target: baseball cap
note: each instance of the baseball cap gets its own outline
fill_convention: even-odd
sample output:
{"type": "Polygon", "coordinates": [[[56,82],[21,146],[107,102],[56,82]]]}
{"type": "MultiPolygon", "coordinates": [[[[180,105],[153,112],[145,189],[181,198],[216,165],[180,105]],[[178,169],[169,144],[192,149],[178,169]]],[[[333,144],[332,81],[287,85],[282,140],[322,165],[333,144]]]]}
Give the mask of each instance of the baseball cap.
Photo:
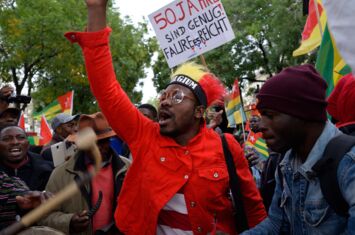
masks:
{"type": "Polygon", "coordinates": [[[54,130],[62,124],[64,124],[72,121],[75,120],[79,119],[80,115],[78,114],[73,116],[65,113],[61,113],[57,115],[52,119],[51,126],[53,130],[54,130]]]}

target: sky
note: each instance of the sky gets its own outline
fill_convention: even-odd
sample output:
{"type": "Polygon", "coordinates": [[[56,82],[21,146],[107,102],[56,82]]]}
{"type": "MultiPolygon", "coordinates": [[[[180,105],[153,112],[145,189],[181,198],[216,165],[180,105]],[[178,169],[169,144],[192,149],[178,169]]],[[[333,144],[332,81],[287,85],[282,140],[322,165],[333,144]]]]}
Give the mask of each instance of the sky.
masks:
{"type": "MultiPolygon", "coordinates": [[[[115,7],[119,8],[120,13],[124,16],[127,15],[134,21],[132,22],[138,22],[143,20],[143,16],[148,21],[148,15],[166,5],[174,0],[115,0],[115,7]]],[[[149,78],[153,77],[153,72],[150,68],[147,71],[147,78],[144,78],[143,95],[142,103],[146,102],[151,98],[156,97],[156,90],[153,85],[153,81],[149,78]]],[[[155,35],[153,31],[152,26],[148,22],[148,26],[150,30],[150,35],[155,35]]]]}

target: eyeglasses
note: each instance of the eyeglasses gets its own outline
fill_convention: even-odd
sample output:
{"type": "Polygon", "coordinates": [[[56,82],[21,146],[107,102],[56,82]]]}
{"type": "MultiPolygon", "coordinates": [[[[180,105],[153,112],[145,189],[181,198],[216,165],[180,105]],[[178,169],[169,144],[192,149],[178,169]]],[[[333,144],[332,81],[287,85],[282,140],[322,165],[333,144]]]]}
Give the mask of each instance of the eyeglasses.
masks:
{"type": "Polygon", "coordinates": [[[160,92],[159,97],[159,101],[160,103],[167,99],[169,99],[172,104],[179,104],[185,99],[183,98],[187,98],[193,100],[194,100],[194,97],[187,96],[182,90],[176,89],[170,92],[169,93],[164,90],[160,92]]]}

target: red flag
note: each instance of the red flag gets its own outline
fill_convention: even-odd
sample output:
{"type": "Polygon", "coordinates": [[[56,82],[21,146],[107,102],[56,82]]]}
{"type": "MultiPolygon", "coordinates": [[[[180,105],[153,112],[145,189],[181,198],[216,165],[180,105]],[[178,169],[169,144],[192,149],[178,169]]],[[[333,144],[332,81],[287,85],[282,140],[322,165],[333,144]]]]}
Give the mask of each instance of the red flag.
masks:
{"type": "Polygon", "coordinates": [[[42,146],[43,146],[50,142],[52,138],[52,135],[51,130],[46,119],[44,115],[42,115],[41,118],[41,123],[40,136],[39,145],[42,146]]]}
{"type": "Polygon", "coordinates": [[[57,98],[60,104],[62,112],[72,115],[73,103],[74,91],[71,91],[57,98]]]}
{"type": "Polygon", "coordinates": [[[18,122],[18,126],[24,130],[25,130],[25,123],[24,114],[22,111],[21,114],[20,118],[18,122]]]}

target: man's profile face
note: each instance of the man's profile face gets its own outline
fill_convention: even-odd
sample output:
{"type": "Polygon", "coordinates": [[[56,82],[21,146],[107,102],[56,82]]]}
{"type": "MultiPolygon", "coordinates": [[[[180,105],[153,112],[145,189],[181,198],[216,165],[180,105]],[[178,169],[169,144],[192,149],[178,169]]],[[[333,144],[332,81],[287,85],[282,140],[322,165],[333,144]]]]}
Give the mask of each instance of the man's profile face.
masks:
{"type": "Polygon", "coordinates": [[[258,111],[261,113],[261,120],[259,124],[260,131],[263,133],[263,137],[265,140],[269,148],[276,152],[283,153],[293,147],[298,145],[303,140],[304,134],[304,121],[295,117],[291,116],[287,114],[281,113],[271,109],[262,109],[258,111]]]}
{"type": "Polygon", "coordinates": [[[4,128],[0,133],[0,145],[1,161],[10,163],[14,164],[19,163],[26,157],[29,146],[29,141],[28,143],[27,137],[24,131],[19,127],[15,126],[11,126],[11,127],[4,128]]]}
{"type": "Polygon", "coordinates": [[[158,109],[158,120],[160,127],[160,134],[174,137],[184,133],[191,129],[196,121],[195,114],[195,110],[197,102],[195,97],[191,90],[183,86],[175,84],[171,84],[173,85],[169,85],[165,91],[167,95],[167,98],[160,101],[158,109]],[[182,103],[174,104],[171,99],[171,94],[177,91],[182,91],[185,96],[181,102],[182,103]]]}

